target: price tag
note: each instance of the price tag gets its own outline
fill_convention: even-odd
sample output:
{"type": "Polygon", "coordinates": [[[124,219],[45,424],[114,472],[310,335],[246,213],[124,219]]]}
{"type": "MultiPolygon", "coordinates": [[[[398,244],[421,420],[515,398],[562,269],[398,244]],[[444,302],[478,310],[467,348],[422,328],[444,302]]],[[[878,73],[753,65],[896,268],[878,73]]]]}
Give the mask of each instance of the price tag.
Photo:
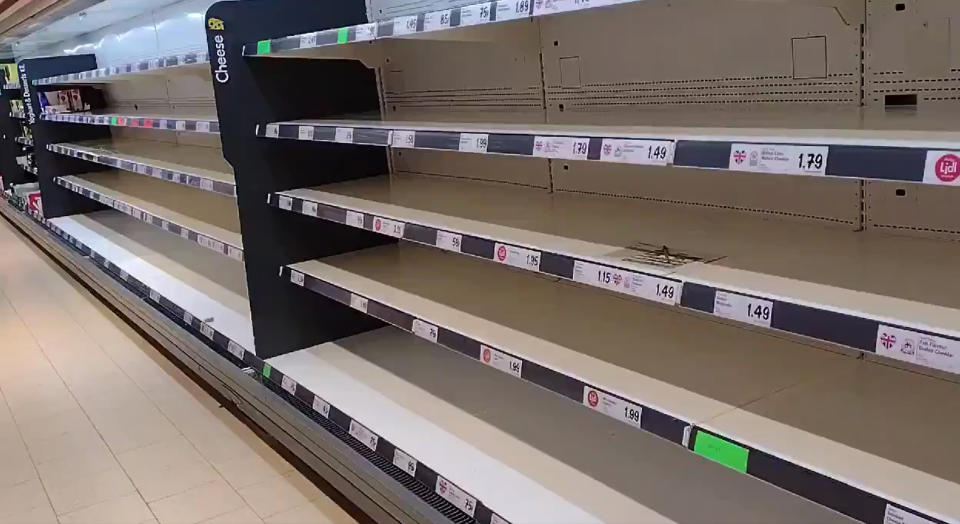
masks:
{"type": "Polygon", "coordinates": [[[295,284],[299,286],[304,286],[304,275],[297,271],[291,269],[290,276],[290,282],[295,284]]]}
{"type": "Polygon", "coordinates": [[[460,8],[460,20],[459,24],[461,27],[486,23],[490,21],[491,11],[489,3],[483,3],[466,6],[460,8]]]}
{"type": "Polygon", "coordinates": [[[460,133],[459,152],[482,153],[486,153],[488,148],[489,135],[484,133],[460,133]]]}
{"type": "Polygon", "coordinates": [[[374,217],[373,224],[373,230],[378,233],[384,234],[396,238],[402,238],[404,234],[405,224],[404,222],[396,221],[380,217],[374,217]]]}
{"type": "Polygon", "coordinates": [[[213,191],[214,185],[213,181],[209,179],[200,178],[200,188],[209,191],[213,191]]]}
{"type": "Polygon", "coordinates": [[[349,434],[362,443],[370,449],[376,451],[379,438],[377,435],[362,425],[351,419],[349,430],[349,434]]]}
{"type": "Polygon", "coordinates": [[[650,300],[660,302],[669,305],[676,305],[680,302],[682,293],[682,283],[666,279],[640,274],[639,276],[639,283],[635,282],[633,291],[636,296],[650,300]]]}
{"type": "Polygon", "coordinates": [[[227,245],[227,254],[229,257],[238,261],[242,261],[243,257],[243,251],[233,246],[227,245]]]}
{"type": "Polygon", "coordinates": [[[186,121],[182,120],[177,120],[175,123],[176,130],[181,131],[187,130],[186,129],[186,121]]]}
{"type": "Polygon", "coordinates": [[[203,335],[212,340],[214,339],[214,329],[205,322],[200,322],[200,330],[203,335]]]}
{"type": "Polygon", "coordinates": [[[496,514],[497,513],[491,513],[491,515],[490,524],[510,524],[510,522],[496,514]]]}
{"type": "Polygon", "coordinates": [[[639,406],[597,389],[588,386],[584,386],[582,403],[586,406],[637,428],[641,427],[642,408],[639,406]]]}
{"type": "Polygon", "coordinates": [[[412,477],[415,476],[416,470],[418,464],[416,460],[402,451],[398,448],[395,448],[393,463],[396,467],[403,471],[412,477]]]}
{"type": "Polygon", "coordinates": [[[161,129],[165,129],[168,127],[167,124],[167,120],[165,119],[160,119],[158,122],[158,127],[161,129]]]}
{"type": "Polygon", "coordinates": [[[329,418],[330,409],[330,405],[319,397],[315,395],[312,405],[312,409],[316,412],[321,414],[325,418],[329,418]]]}
{"type": "Polygon", "coordinates": [[[438,328],[434,325],[419,319],[413,319],[412,329],[413,333],[429,341],[436,343],[438,339],[438,328]]]}
{"type": "Polygon", "coordinates": [[[960,371],[960,341],[945,338],[881,324],[878,329],[875,348],[877,354],[891,358],[953,373],[960,371]]]}
{"type": "Polygon", "coordinates": [[[265,127],[265,136],[269,138],[278,138],[279,134],[279,124],[267,124],[265,127]]]}
{"type": "Polygon", "coordinates": [[[884,519],[882,524],[935,524],[934,521],[925,518],[915,514],[907,510],[896,507],[889,503],[887,503],[885,511],[884,519]]]}
{"type": "Polygon", "coordinates": [[[161,220],[161,228],[167,231],[169,231],[170,227],[170,223],[169,222],[165,220],[161,220]]]}
{"type": "Polygon", "coordinates": [[[227,347],[228,352],[237,358],[243,361],[245,350],[240,346],[236,343],[234,341],[230,340],[227,347]]]}
{"type": "Polygon", "coordinates": [[[196,121],[196,131],[198,132],[209,133],[211,126],[209,121],[196,121]]]}
{"type": "Polygon", "coordinates": [[[365,41],[372,40],[376,38],[377,32],[377,23],[368,23],[355,26],[355,35],[356,33],[355,41],[365,41]]]}
{"type": "Polygon", "coordinates": [[[278,205],[281,209],[288,210],[292,210],[292,200],[290,197],[282,195],[278,195],[278,205]]]}
{"type": "Polygon", "coordinates": [[[398,17],[393,20],[393,36],[400,36],[415,33],[417,32],[417,15],[412,15],[410,16],[406,16],[398,17]]]}
{"type": "Polygon", "coordinates": [[[573,276],[574,281],[626,294],[633,294],[634,290],[634,280],[641,276],[633,272],[583,261],[575,261],[573,276]]]}
{"type": "Polygon", "coordinates": [[[346,213],[346,219],[345,223],[347,225],[359,228],[364,228],[364,214],[362,213],[347,210],[346,213]]]}
{"type": "Polygon", "coordinates": [[[451,10],[447,9],[447,10],[436,11],[427,13],[424,16],[424,31],[432,31],[445,29],[450,27],[451,19],[451,10]]]}
{"type": "Polygon", "coordinates": [[[352,128],[337,127],[335,131],[335,142],[340,143],[353,143],[353,139],[354,129],[352,128]]]}
{"type": "Polygon", "coordinates": [[[461,252],[462,240],[462,235],[460,234],[439,230],[437,232],[436,247],[447,250],[457,252],[461,252]]]}
{"type": "Polygon", "coordinates": [[[443,477],[438,474],[435,490],[437,494],[471,517],[473,517],[477,502],[476,499],[443,477]]]}
{"type": "Polygon", "coordinates": [[[734,143],[731,148],[728,168],[732,170],[764,173],[810,175],[824,175],[826,170],[829,148],[825,146],[804,146],[769,144],[750,144],[734,143]]]}
{"type": "Polygon", "coordinates": [[[281,388],[286,391],[292,395],[295,395],[296,393],[297,382],[288,376],[284,375],[281,380],[281,388]]]}
{"type": "Polygon", "coordinates": [[[540,266],[541,252],[506,244],[496,243],[494,250],[494,260],[498,262],[523,269],[538,271],[540,266]]]}
{"type": "Polygon", "coordinates": [[[391,146],[398,148],[411,148],[415,147],[415,131],[397,130],[392,131],[391,146]]]}
{"type": "Polygon", "coordinates": [[[586,160],[589,147],[589,138],[545,136],[536,136],[534,141],[533,154],[534,157],[576,160],[586,160]]]}
{"type": "Polygon", "coordinates": [[[183,318],[184,323],[188,325],[192,326],[194,318],[190,312],[184,311],[183,318]]]}
{"type": "Polygon", "coordinates": [[[357,310],[367,313],[368,303],[368,299],[364,297],[351,293],[350,302],[350,307],[357,310]]]}
{"type": "Polygon", "coordinates": [[[302,208],[301,213],[305,215],[314,216],[318,216],[318,203],[304,200],[302,203],[302,208]]]}
{"type": "Polygon", "coordinates": [[[189,240],[190,235],[190,231],[184,227],[180,227],[180,236],[184,239],[185,239],[189,240]]]}
{"type": "Polygon", "coordinates": [[[298,140],[313,141],[314,137],[315,130],[313,126],[307,125],[299,125],[298,128],[298,140]]]}
{"type": "Polygon", "coordinates": [[[480,354],[480,361],[487,365],[521,379],[522,367],[522,360],[485,345],[481,345],[480,354]]]}
{"type": "Polygon", "coordinates": [[[531,6],[532,0],[500,0],[496,2],[496,12],[495,19],[497,22],[527,17],[531,12],[531,6]]]}
{"type": "Polygon", "coordinates": [[[603,139],[602,143],[600,161],[617,162],[644,165],[667,165],[672,163],[674,154],[674,142],[668,141],[618,139],[603,139]]]}
{"type": "Polygon", "coordinates": [[[161,298],[158,292],[152,289],[150,290],[149,291],[149,296],[150,300],[158,304],[160,303],[161,299],[161,298]]]}
{"type": "Polygon", "coordinates": [[[927,153],[923,181],[925,183],[944,185],[955,185],[960,186],[960,151],[928,151],[927,153]]]}
{"type": "Polygon", "coordinates": [[[149,61],[148,68],[151,69],[156,69],[160,67],[160,63],[159,59],[152,59],[149,61]]]}
{"type": "Polygon", "coordinates": [[[314,32],[301,35],[299,41],[299,48],[310,48],[316,46],[317,38],[317,34],[318,33],[314,32]]]}
{"type": "Polygon", "coordinates": [[[713,313],[718,316],[765,327],[770,327],[773,314],[773,302],[766,300],[724,291],[716,290],[713,313]]]}

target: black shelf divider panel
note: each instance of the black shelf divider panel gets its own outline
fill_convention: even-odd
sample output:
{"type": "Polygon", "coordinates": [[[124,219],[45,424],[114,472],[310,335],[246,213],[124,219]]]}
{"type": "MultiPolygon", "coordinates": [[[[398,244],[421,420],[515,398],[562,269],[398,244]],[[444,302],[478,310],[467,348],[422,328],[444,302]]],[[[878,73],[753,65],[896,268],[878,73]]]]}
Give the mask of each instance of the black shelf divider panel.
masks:
{"type": "Polygon", "coordinates": [[[33,81],[42,78],[94,69],[98,66],[94,54],[75,55],[24,59],[17,64],[26,113],[26,125],[30,125],[34,139],[34,149],[45,217],[50,218],[90,212],[106,208],[102,205],[56,184],[55,179],[60,176],[84,173],[103,169],[96,164],[56,154],[47,149],[47,145],[60,142],[102,139],[111,137],[108,127],[76,125],[45,121],[40,118],[40,104],[37,92],[62,89],[54,86],[34,86],[33,81]]]}
{"type": "Polygon", "coordinates": [[[342,147],[338,144],[293,144],[258,139],[253,132],[257,123],[309,116],[319,118],[343,112],[378,111],[379,104],[375,73],[358,62],[334,60],[321,62],[305,59],[275,60],[249,60],[242,55],[244,42],[366,22],[366,10],[363,0],[347,0],[313,3],[288,0],[252,0],[244,2],[219,2],[210,7],[206,16],[207,39],[224,155],[235,170],[238,205],[244,239],[246,269],[254,335],[259,356],[267,358],[379,327],[381,322],[309,291],[289,286],[279,278],[278,269],[286,264],[365,248],[395,240],[329,223],[320,225],[306,217],[281,212],[267,204],[268,195],[279,190],[336,182],[380,174],[387,170],[387,157],[382,147],[342,147]]]}

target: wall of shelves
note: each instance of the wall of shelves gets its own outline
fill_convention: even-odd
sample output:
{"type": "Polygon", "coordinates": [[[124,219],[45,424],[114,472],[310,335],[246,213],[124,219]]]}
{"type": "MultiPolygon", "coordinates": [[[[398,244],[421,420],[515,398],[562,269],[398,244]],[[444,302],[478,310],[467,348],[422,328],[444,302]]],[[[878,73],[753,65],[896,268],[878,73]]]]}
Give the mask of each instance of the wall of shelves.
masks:
{"type": "Polygon", "coordinates": [[[960,477],[951,437],[960,395],[960,306],[952,261],[959,259],[960,150],[955,57],[948,21],[959,9],[947,1],[902,4],[893,1],[823,0],[689,2],[566,0],[430,1],[413,6],[393,0],[307,4],[284,0],[216,3],[205,15],[207,49],[159,49],[156,57],[63,57],[58,67],[22,76],[23,93],[66,85],[95,85],[104,91],[105,107],[83,113],[25,113],[35,133],[44,215],[31,214],[63,243],[83,254],[306,419],[310,428],[350,447],[356,464],[390,481],[365,487],[409,507],[422,503],[452,522],[707,522],[719,515],[736,522],[840,522],[942,524],[960,522],[960,477]]]}

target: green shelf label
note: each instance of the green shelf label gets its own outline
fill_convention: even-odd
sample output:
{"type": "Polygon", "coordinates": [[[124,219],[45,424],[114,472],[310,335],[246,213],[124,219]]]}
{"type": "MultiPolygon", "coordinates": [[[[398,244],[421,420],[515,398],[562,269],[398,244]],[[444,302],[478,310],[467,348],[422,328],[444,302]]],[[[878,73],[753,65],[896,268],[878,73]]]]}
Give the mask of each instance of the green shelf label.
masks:
{"type": "Polygon", "coordinates": [[[349,28],[339,28],[337,34],[337,43],[340,44],[348,42],[348,38],[349,28]]]}
{"type": "Polygon", "coordinates": [[[264,377],[268,379],[270,378],[272,368],[271,367],[268,363],[264,363],[262,371],[263,378],[264,377]]]}
{"type": "Polygon", "coordinates": [[[271,40],[261,40],[257,42],[257,54],[267,54],[271,52],[271,40]]]}
{"type": "Polygon", "coordinates": [[[117,123],[117,117],[111,117],[110,120],[110,124],[112,125],[116,125],[117,123]]]}
{"type": "Polygon", "coordinates": [[[726,466],[732,469],[745,473],[747,469],[748,457],[749,450],[743,447],[705,432],[698,431],[696,437],[694,448],[694,452],[702,456],[726,466]]]}

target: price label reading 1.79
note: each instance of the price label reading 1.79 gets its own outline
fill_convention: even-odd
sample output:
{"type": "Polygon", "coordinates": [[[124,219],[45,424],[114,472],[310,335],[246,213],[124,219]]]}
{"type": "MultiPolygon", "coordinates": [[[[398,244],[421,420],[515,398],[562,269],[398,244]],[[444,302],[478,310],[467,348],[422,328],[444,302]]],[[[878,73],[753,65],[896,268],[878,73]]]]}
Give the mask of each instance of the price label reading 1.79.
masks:
{"type": "Polygon", "coordinates": [[[824,175],[826,171],[829,147],[825,146],[809,146],[770,144],[752,144],[736,143],[731,146],[728,168],[732,170],[767,173],[806,175],[824,175]]]}
{"type": "Polygon", "coordinates": [[[773,313],[773,301],[742,295],[735,293],[717,290],[715,295],[714,310],[715,315],[764,327],[771,327],[773,313]]]}
{"type": "Polygon", "coordinates": [[[589,138],[566,137],[550,136],[535,136],[532,154],[536,157],[575,160],[583,160],[587,159],[589,147],[589,138]]]}

